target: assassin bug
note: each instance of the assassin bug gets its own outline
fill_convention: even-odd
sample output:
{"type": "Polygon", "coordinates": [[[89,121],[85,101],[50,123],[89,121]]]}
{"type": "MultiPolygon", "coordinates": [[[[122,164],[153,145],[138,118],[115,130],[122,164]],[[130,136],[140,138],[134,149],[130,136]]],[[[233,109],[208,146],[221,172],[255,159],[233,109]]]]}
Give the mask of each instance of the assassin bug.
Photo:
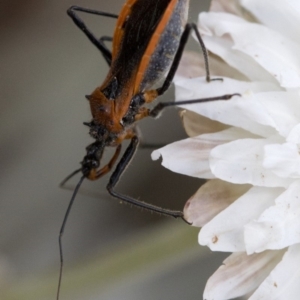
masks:
{"type": "Polygon", "coordinates": [[[115,191],[115,187],[124,171],[134,155],[139,143],[139,139],[136,128],[136,122],[146,117],[157,117],[164,108],[182,104],[191,104],[219,100],[227,100],[237,94],[225,95],[217,97],[174,102],[159,103],[151,109],[144,105],[152,102],[169,88],[178,66],[185,46],[191,31],[194,31],[202,49],[205,63],[207,83],[211,80],[209,72],[207,51],[195,24],[187,22],[189,0],[127,0],[119,16],[114,14],[73,6],[67,12],[77,26],[100,51],[110,68],[107,76],[102,85],[94,90],[91,95],[86,96],[89,102],[92,114],[92,122],[83,123],[88,126],[91,137],[97,140],[86,148],[87,152],[81,163],[81,168],[69,175],[61,184],[62,186],[77,173],[82,172],[82,176],[74,191],[64,218],[59,237],[60,257],[61,264],[57,300],[59,296],[63,264],[62,237],[68,216],[76,195],[84,179],[96,180],[109,172],[116,163],[121,150],[121,145],[124,140],[129,139],[130,143],[116,167],[109,180],[107,187],[108,192],[114,197],[131,204],[152,211],[184,220],[182,212],[161,208],[119,193],[115,191]],[[77,15],[77,11],[108,17],[116,18],[117,22],[113,38],[105,37],[97,39],[77,15]],[[106,146],[116,147],[115,153],[107,164],[100,168],[100,161],[106,146]],[[112,41],[112,53],[105,45],[104,41],[112,41]],[[163,78],[162,87],[154,88],[152,87],[163,78]]]}

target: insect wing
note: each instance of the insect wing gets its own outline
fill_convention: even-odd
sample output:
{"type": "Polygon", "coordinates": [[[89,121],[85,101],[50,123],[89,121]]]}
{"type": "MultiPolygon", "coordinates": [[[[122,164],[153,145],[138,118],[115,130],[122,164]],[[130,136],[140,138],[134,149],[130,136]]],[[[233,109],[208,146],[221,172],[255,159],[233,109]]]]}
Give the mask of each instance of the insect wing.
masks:
{"type": "Polygon", "coordinates": [[[163,17],[166,10],[171,2],[178,2],[173,0],[128,0],[123,7],[117,22],[113,41],[112,64],[110,77],[117,77],[120,86],[124,86],[129,81],[133,80],[136,75],[137,69],[148,45],[160,21],[163,17]]]}
{"type": "Polygon", "coordinates": [[[139,65],[134,89],[135,93],[149,89],[159,80],[160,80],[167,71],[172,62],[178,48],[180,42],[180,38],[187,21],[189,0],[179,0],[177,1],[170,1],[170,2],[157,26],[155,31],[152,35],[139,65]]]}

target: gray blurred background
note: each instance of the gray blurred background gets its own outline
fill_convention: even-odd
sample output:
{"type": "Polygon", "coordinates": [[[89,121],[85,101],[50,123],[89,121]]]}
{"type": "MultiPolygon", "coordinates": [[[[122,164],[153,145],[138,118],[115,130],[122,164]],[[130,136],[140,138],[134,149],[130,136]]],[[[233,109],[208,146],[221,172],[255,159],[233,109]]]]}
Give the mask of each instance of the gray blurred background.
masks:
{"type": "MultiPolygon", "coordinates": [[[[1,0],[0,5],[1,57],[0,79],[1,123],[0,136],[1,140],[0,207],[0,299],[55,299],[59,267],[58,233],[72,192],[58,187],[61,180],[78,167],[85,153],[85,147],[92,141],[88,134],[88,128],[81,123],[91,119],[88,104],[84,97],[103,81],[108,69],[99,52],[75,26],[66,13],[67,8],[73,4],[118,14],[125,0],[102,1],[88,0],[33,1],[1,0]]],[[[65,263],[61,295],[61,300],[72,299],[150,299],[201,299],[205,282],[225,256],[213,254],[197,245],[198,229],[192,228],[180,221],[156,215],[125,205],[120,205],[117,200],[107,196],[105,188],[109,177],[93,182],[84,182],[82,192],[77,197],[66,228],[63,243],[64,247],[65,263]],[[87,191],[97,195],[91,196],[87,191]]],[[[163,168],[159,161],[153,162],[150,157],[151,149],[140,149],[117,188],[121,192],[163,207],[181,210],[185,202],[200,186],[202,181],[173,173],[163,168]]],[[[146,142],[165,144],[186,137],[182,128],[177,109],[168,109],[159,120],[145,120],[139,123],[146,142]]],[[[97,36],[112,35],[115,19],[80,14],[85,21],[97,36]]],[[[190,21],[197,21],[198,12],[208,9],[209,0],[191,0],[190,21]]],[[[173,88],[162,99],[173,100],[173,88]]],[[[69,183],[76,184],[77,177],[69,183]]],[[[111,154],[108,150],[106,158],[111,154]]]]}

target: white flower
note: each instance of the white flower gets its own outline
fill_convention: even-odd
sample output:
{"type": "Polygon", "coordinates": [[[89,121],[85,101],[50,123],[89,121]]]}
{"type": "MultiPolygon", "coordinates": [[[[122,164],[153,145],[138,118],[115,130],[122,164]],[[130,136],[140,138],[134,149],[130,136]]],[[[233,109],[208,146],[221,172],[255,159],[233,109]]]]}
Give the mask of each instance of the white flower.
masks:
{"type": "Polygon", "coordinates": [[[217,0],[213,2],[209,13],[201,13],[199,19],[199,29],[211,54],[211,67],[213,75],[224,78],[223,82],[217,81],[206,83],[204,77],[197,77],[201,56],[186,53],[175,81],[177,100],[197,99],[232,93],[240,93],[243,97],[235,97],[230,100],[182,106],[186,111],[182,112],[183,123],[190,138],[172,144],[153,152],[153,159],[163,158],[162,164],[173,171],[195,177],[210,179],[188,201],[185,208],[185,217],[196,226],[202,227],[199,236],[199,243],[215,251],[233,252],[207,282],[203,298],[209,300],[221,300],[246,295],[252,300],[260,299],[271,300],[300,300],[300,141],[300,2],[293,0],[217,0]]]}

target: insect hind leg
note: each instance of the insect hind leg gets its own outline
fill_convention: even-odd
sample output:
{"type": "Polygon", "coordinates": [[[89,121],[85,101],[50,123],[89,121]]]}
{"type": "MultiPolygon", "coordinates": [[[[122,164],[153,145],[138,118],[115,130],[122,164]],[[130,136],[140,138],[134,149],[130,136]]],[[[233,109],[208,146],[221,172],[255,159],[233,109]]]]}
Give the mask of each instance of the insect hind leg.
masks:
{"type": "Polygon", "coordinates": [[[110,38],[105,36],[100,38],[101,39],[97,39],[94,35],[87,27],[80,17],[76,14],[76,11],[84,12],[87,13],[97,15],[114,18],[118,18],[118,15],[117,15],[110,13],[94,10],[81,7],[77,6],[71,6],[67,11],[67,13],[72,19],[75,24],[100,51],[102,55],[110,67],[111,63],[112,57],[111,51],[105,46],[104,41],[108,41],[112,39],[110,38]]]}
{"type": "Polygon", "coordinates": [[[99,41],[101,41],[103,43],[107,41],[112,42],[113,40],[113,38],[109,36],[104,36],[100,37],[99,41]]]}
{"type": "Polygon", "coordinates": [[[171,84],[179,65],[184,49],[187,43],[189,37],[192,30],[194,30],[202,51],[204,59],[206,75],[206,81],[209,82],[213,80],[222,80],[222,78],[217,78],[211,79],[210,74],[209,66],[208,53],[197,27],[196,24],[192,23],[187,23],[183,32],[181,36],[180,42],[172,64],[168,74],[162,86],[163,87],[158,88],[157,90],[158,96],[163,94],[168,89],[171,84]]]}
{"type": "MultiPolygon", "coordinates": [[[[178,68],[182,55],[190,34],[193,29],[195,32],[203,53],[205,65],[206,75],[206,81],[209,82],[213,80],[224,80],[221,78],[217,78],[211,79],[209,70],[208,53],[205,46],[197,27],[195,23],[187,23],[184,30],[180,40],[179,46],[175,55],[173,62],[165,80],[162,86],[155,90],[151,90],[144,93],[151,100],[147,102],[152,102],[156,97],[162,95],[169,87],[171,83],[178,68]]],[[[242,96],[236,92],[234,94],[228,94],[215,97],[206,98],[189,100],[173,102],[163,102],[159,103],[152,109],[145,112],[143,117],[150,116],[156,118],[164,108],[172,106],[191,104],[214,101],[223,100],[228,100],[235,96],[242,96]]]]}
{"type": "Polygon", "coordinates": [[[200,46],[203,54],[205,66],[206,76],[206,80],[207,82],[221,80],[219,81],[223,81],[223,79],[221,78],[211,78],[210,76],[209,61],[208,56],[208,52],[196,24],[194,23],[190,23],[190,25],[194,31],[195,33],[200,46]]]}

